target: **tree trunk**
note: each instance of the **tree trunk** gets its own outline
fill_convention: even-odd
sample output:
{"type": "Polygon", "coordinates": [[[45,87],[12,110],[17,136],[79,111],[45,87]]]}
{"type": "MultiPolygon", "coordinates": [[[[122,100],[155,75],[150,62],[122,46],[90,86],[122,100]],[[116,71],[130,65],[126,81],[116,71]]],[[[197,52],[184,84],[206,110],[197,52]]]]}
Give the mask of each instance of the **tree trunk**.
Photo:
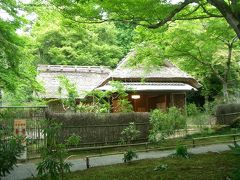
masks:
{"type": "Polygon", "coordinates": [[[236,33],[239,39],[240,37],[240,17],[239,17],[237,12],[235,13],[233,9],[223,0],[207,0],[210,4],[216,7],[221,13],[224,17],[228,23],[233,29],[236,33]]]}
{"type": "Polygon", "coordinates": [[[222,86],[223,84],[223,92],[224,102],[228,103],[229,101],[228,87],[228,83],[227,82],[223,82],[222,86]]]}

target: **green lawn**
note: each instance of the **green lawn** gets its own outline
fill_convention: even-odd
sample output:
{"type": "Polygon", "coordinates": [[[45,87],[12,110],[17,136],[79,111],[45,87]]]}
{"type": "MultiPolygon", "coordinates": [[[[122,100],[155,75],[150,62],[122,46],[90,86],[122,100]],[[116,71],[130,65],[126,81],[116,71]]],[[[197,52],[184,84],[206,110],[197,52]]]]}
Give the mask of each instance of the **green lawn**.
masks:
{"type": "Polygon", "coordinates": [[[66,179],[70,179],[72,180],[76,179],[91,180],[107,180],[120,179],[122,180],[127,179],[131,180],[156,179],[198,179],[207,180],[215,179],[217,180],[222,179],[226,179],[227,177],[231,177],[233,172],[238,168],[240,168],[240,156],[233,155],[231,152],[225,152],[220,154],[218,153],[211,153],[198,155],[194,155],[189,159],[180,158],[174,157],[175,158],[170,157],[158,159],[143,160],[135,161],[129,164],[120,164],[109,166],[91,168],[87,170],[75,172],[67,175],[66,179]],[[168,168],[162,171],[154,171],[154,168],[161,164],[167,164],[168,168]]]}

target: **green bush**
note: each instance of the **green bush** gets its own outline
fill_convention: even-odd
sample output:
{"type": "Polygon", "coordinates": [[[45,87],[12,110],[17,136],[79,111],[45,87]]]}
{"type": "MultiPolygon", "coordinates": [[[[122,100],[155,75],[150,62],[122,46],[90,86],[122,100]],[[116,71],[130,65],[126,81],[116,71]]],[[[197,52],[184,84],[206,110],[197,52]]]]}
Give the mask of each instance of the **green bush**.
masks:
{"type": "Polygon", "coordinates": [[[9,171],[12,170],[14,165],[16,165],[17,161],[17,158],[20,157],[21,154],[24,149],[24,147],[22,144],[23,138],[18,136],[13,136],[12,133],[10,133],[6,132],[6,129],[0,129],[0,177],[3,176],[11,172],[9,171]]]}
{"type": "Polygon", "coordinates": [[[123,130],[121,133],[122,137],[121,136],[121,141],[124,143],[128,143],[128,144],[132,142],[133,140],[137,140],[135,139],[140,135],[140,131],[136,129],[136,126],[134,122],[130,122],[128,127],[127,127],[124,129],[123,130]]]}
{"type": "Polygon", "coordinates": [[[138,158],[137,153],[136,155],[136,151],[135,153],[134,151],[130,149],[131,150],[126,151],[124,154],[123,161],[126,163],[132,161],[133,158],[138,158]]]}
{"type": "Polygon", "coordinates": [[[150,117],[150,124],[151,128],[149,138],[150,141],[154,142],[158,142],[174,134],[176,130],[186,128],[186,118],[179,109],[175,107],[171,107],[165,112],[162,111],[157,109],[151,112],[150,117]]]}
{"type": "Polygon", "coordinates": [[[75,134],[74,132],[71,136],[70,135],[66,141],[66,144],[69,146],[78,146],[80,144],[81,138],[80,136],[75,134]]]}
{"type": "Polygon", "coordinates": [[[192,102],[190,105],[189,103],[186,107],[186,110],[187,116],[195,116],[199,114],[200,112],[199,108],[194,104],[192,102]]]}
{"type": "Polygon", "coordinates": [[[190,158],[188,157],[190,157],[186,146],[180,145],[179,144],[176,148],[176,153],[174,154],[178,157],[190,158]]]}
{"type": "Polygon", "coordinates": [[[42,179],[49,179],[47,178],[54,179],[63,179],[63,177],[64,173],[69,172],[70,172],[71,163],[65,162],[65,160],[68,154],[67,153],[66,146],[63,144],[59,144],[58,141],[59,136],[59,132],[61,128],[60,124],[56,123],[53,121],[48,121],[43,124],[43,132],[46,138],[45,141],[46,141],[44,147],[42,147],[41,152],[41,159],[42,159],[37,165],[38,176],[42,179]]]}

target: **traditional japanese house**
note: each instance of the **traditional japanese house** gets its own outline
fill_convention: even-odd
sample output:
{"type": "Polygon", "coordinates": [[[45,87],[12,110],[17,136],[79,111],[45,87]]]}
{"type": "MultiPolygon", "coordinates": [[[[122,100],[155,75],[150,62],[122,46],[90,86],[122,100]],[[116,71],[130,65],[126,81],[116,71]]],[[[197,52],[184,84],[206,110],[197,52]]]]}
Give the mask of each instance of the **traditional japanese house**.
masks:
{"type": "MultiPolygon", "coordinates": [[[[99,90],[109,90],[112,88],[109,82],[112,81],[119,81],[129,90],[128,94],[128,99],[131,103],[135,112],[149,112],[150,110],[158,108],[164,110],[171,106],[175,106],[181,108],[185,107],[186,101],[186,96],[187,92],[192,91],[196,91],[200,86],[197,80],[181,70],[169,61],[165,61],[162,66],[156,67],[151,67],[148,69],[139,66],[135,67],[128,66],[128,63],[135,55],[134,51],[132,51],[120,62],[116,69],[112,71],[109,75],[98,87],[99,90]]],[[[116,112],[120,111],[118,104],[118,100],[114,99],[112,102],[112,111],[116,112]]]]}

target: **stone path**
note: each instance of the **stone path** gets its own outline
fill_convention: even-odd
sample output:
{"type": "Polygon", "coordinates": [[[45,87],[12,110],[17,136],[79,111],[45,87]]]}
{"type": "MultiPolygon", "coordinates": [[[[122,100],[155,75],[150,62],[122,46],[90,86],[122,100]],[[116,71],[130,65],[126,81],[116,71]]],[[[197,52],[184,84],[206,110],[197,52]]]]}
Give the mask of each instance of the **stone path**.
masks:
{"type": "MultiPolygon", "coordinates": [[[[5,180],[18,180],[25,179],[31,177],[36,177],[37,172],[36,169],[36,164],[32,163],[25,163],[23,164],[18,164],[10,174],[2,179],[5,180]]],[[[121,163],[124,161],[122,161],[123,155],[121,154],[117,154],[119,155],[113,155],[97,157],[93,157],[89,159],[90,163],[90,167],[109,165],[121,163]]],[[[233,144],[213,144],[215,145],[200,146],[193,148],[188,149],[188,151],[194,154],[198,154],[210,152],[220,152],[224,151],[229,150],[229,149],[228,145],[232,145],[233,144]]],[[[138,160],[143,159],[159,158],[168,156],[176,151],[174,150],[166,150],[164,151],[153,151],[137,153],[138,155],[138,160]]],[[[86,169],[86,163],[85,159],[77,159],[75,160],[68,160],[74,165],[71,167],[71,171],[83,170],[86,169]]]]}

